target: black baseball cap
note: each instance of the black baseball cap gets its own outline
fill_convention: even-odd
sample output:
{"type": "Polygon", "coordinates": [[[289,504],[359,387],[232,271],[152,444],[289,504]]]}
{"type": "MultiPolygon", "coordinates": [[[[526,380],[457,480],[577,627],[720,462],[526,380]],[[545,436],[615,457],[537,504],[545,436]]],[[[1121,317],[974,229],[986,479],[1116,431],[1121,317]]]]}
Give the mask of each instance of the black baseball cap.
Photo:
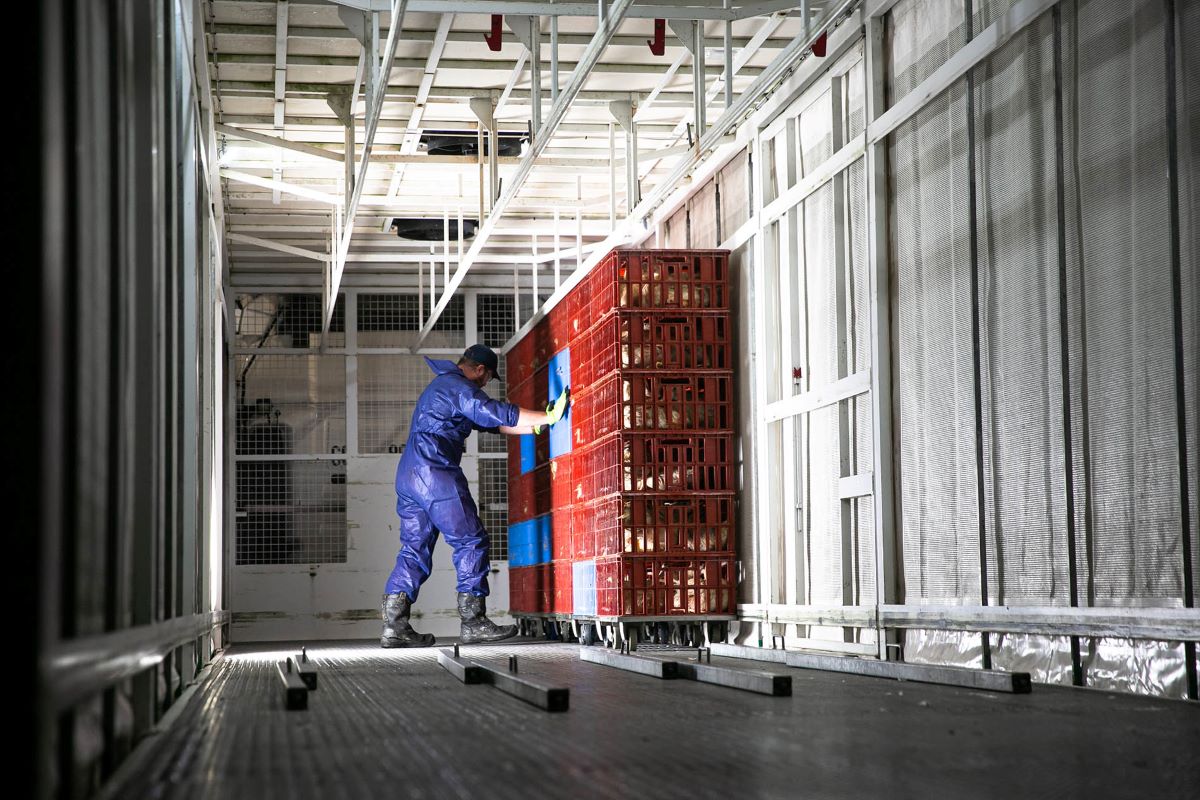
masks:
{"type": "Polygon", "coordinates": [[[465,350],[462,357],[483,365],[490,371],[493,377],[498,379],[498,355],[490,348],[481,344],[473,344],[465,350]]]}

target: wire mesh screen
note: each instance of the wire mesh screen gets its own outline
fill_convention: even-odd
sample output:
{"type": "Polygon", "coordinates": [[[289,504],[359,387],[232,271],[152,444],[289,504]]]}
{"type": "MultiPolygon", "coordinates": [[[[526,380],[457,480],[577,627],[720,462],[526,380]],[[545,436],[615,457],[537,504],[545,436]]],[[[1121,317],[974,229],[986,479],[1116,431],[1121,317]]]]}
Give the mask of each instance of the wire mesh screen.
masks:
{"type": "MultiPolygon", "coordinates": [[[[300,348],[307,349],[320,347],[323,318],[320,294],[304,293],[262,293],[258,294],[238,294],[235,300],[235,346],[239,348],[300,348]]],[[[339,295],[331,322],[326,344],[331,347],[345,347],[344,295],[339,295]]]]}
{"type": "Polygon", "coordinates": [[[748,194],[748,179],[749,157],[747,150],[742,150],[727,163],[718,173],[718,185],[720,197],[720,233],[719,237],[722,242],[726,240],[748,221],[750,210],[750,198],[748,194]]]}
{"type": "Polygon", "coordinates": [[[1045,14],[997,52],[975,74],[976,157],[980,293],[980,333],[984,491],[989,601],[995,603],[1069,602],[1065,496],[1065,451],[1063,431],[1055,159],[1053,19],[1045,14]],[[1013,158],[1015,153],[1043,155],[1035,158],[1013,158]]]}
{"type": "Polygon", "coordinates": [[[716,178],[710,180],[688,200],[691,237],[689,246],[693,248],[714,248],[718,246],[717,229],[716,178]]]}
{"type": "Polygon", "coordinates": [[[1167,130],[1164,3],[1135,0],[1127,3],[1080,2],[1075,10],[1064,7],[1063,37],[1071,56],[1064,69],[1068,194],[1072,201],[1068,225],[1068,254],[1078,326],[1072,334],[1073,395],[1083,400],[1076,413],[1084,430],[1080,476],[1082,525],[1087,545],[1080,563],[1090,566],[1082,595],[1099,606],[1137,601],[1176,602],[1182,597],[1181,517],[1176,418],[1171,270],[1167,130]]]}
{"type": "MultiPolygon", "coordinates": [[[[421,297],[416,294],[387,294],[361,293],[357,299],[357,339],[359,349],[412,347],[416,342],[417,334],[430,312],[429,296],[421,297]]],[[[438,319],[422,346],[426,348],[454,348],[465,347],[465,304],[462,294],[455,294],[438,319]]]]}
{"type": "Polygon", "coordinates": [[[346,561],[345,488],[345,462],[268,459],[263,456],[324,453],[345,449],[345,359],[340,356],[294,355],[252,355],[235,358],[237,405],[235,442],[236,464],[236,504],[235,561],[240,564],[340,563],[346,561]]]}
{"type": "Polygon", "coordinates": [[[241,460],[236,463],[236,526],[235,559],[238,565],[253,565],[311,563],[345,563],[347,555],[345,462],[290,460],[241,460]]]}
{"type": "Polygon", "coordinates": [[[900,0],[887,15],[886,50],[892,56],[888,74],[888,97],[893,103],[903,97],[944,63],[966,43],[966,28],[962,3],[948,3],[944,0],[900,0]]]}
{"type": "Polygon", "coordinates": [[[808,523],[805,540],[807,544],[809,569],[809,604],[829,606],[841,605],[843,601],[842,571],[853,566],[843,564],[842,551],[841,504],[839,493],[840,459],[838,405],[834,405],[816,410],[807,415],[808,455],[806,467],[807,495],[805,502],[808,523]]]}
{"type": "Polygon", "coordinates": [[[365,454],[400,453],[406,441],[417,400],[434,376],[421,355],[359,355],[358,360],[358,414],[359,452],[365,454]]]}
{"type": "Polygon", "coordinates": [[[891,230],[898,289],[897,356],[901,484],[900,501],[907,601],[933,600],[956,603],[980,596],[973,375],[965,81],[960,81],[897,130],[891,139],[889,159],[894,196],[891,230]]]}
{"type": "Polygon", "coordinates": [[[479,458],[478,463],[479,482],[477,496],[481,522],[489,534],[490,542],[489,558],[494,562],[506,561],[508,556],[507,523],[508,519],[507,472],[507,458],[479,458]]]}
{"type": "Polygon", "coordinates": [[[333,448],[344,447],[346,442],[345,383],[344,357],[335,355],[252,355],[235,357],[237,409],[236,436],[236,455],[272,455],[284,453],[310,454],[336,452],[333,448]]]}

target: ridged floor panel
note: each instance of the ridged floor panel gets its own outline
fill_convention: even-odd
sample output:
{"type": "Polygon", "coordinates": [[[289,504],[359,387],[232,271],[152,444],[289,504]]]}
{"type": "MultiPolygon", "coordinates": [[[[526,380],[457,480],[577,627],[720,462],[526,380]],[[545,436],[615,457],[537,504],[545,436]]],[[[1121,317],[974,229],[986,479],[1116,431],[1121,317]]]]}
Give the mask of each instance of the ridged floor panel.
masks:
{"type": "Polygon", "coordinates": [[[307,649],[319,672],[319,689],[310,693],[308,710],[287,712],[273,662],[299,649],[274,643],[231,647],[172,727],[137,751],[114,794],[123,798],[381,798],[566,798],[841,797],[1180,797],[1200,794],[1200,711],[1195,704],[1037,685],[1029,695],[1006,695],[717,658],[712,663],[792,674],[793,696],[776,698],[682,680],[665,681],[579,661],[577,644],[522,642],[462,648],[462,655],[505,667],[509,654],[518,655],[519,672],[570,687],[570,711],[547,713],[488,686],[461,684],[437,664],[436,650],[384,651],[373,642],[316,643],[307,649]]]}

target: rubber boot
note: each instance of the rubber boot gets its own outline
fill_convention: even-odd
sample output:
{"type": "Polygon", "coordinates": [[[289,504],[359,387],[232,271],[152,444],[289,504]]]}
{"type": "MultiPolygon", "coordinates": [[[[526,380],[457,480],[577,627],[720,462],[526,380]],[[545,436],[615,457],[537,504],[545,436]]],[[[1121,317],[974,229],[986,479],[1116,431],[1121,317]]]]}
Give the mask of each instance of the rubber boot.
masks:
{"type": "Polygon", "coordinates": [[[383,630],[380,642],[383,648],[413,647],[429,647],[435,645],[435,637],[430,634],[422,634],[415,631],[409,623],[411,602],[407,594],[402,592],[383,596],[382,612],[383,630]]]}
{"type": "Polygon", "coordinates": [[[461,642],[465,644],[500,641],[515,636],[517,632],[517,625],[498,626],[486,617],[485,598],[467,593],[458,593],[458,608],[461,620],[461,642]]]}

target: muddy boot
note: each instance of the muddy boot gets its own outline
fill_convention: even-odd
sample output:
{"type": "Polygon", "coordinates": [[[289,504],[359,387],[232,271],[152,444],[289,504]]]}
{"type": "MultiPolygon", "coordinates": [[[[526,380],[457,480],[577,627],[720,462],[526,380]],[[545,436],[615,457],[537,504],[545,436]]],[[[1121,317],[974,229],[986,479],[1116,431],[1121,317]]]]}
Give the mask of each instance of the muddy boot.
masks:
{"type": "Polygon", "coordinates": [[[412,647],[429,647],[434,645],[435,639],[434,635],[417,633],[411,626],[409,621],[411,602],[407,594],[403,593],[384,595],[382,607],[382,618],[384,625],[380,643],[383,648],[412,647]]]}
{"type": "Polygon", "coordinates": [[[497,626],[486,617],[485,598],[466,593],[458,593],[458,608],[461,620],[461,642],[465,644],[500,641],[515,636],[517,632],[517,625],[497,626]]]}

